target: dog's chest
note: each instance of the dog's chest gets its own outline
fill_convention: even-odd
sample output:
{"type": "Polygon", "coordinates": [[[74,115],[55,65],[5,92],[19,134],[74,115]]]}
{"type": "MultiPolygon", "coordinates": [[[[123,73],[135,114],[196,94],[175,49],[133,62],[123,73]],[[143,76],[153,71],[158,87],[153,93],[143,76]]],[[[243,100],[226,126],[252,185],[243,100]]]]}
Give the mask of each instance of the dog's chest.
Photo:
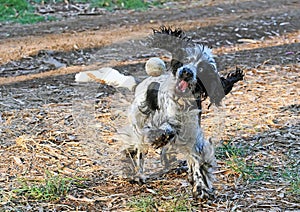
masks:
{"type": "Polygon", "coordinates": [[[175,105],[177,106],[177,110],[182,112],[182,113],[197,109],[197,104],[194,97],[174,97],[175,105]]]}

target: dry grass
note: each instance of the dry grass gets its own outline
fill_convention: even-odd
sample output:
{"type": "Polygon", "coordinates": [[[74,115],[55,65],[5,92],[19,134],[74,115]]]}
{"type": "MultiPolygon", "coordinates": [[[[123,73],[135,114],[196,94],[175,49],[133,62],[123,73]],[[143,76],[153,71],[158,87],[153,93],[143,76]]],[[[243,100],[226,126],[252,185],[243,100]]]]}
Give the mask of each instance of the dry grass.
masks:
{"type": "MultiPolygon", "coordinates": [[[[217,148],[218,167],[215,173],[217,179],[215,183],[216,193],[214,200],[198,202],[192,200],[189,185],[186,178],[186,173],[178,174],[174,173],[160,174],[159,154],[153,150],[147,164],[147,173],[154,173],[146,184],[142,186],[128,183],[122,176],[123,165],[119,151],[122,144],[112,138],[119,126],[126,124],[126,109],[132,94],[116,92],[112,87],[98,84],[84,85],[74,84],[67,74],[91,68],[97,68],[99,64],[83,67],[72,67],[19,77],[1,78],[0,113],[0,211],[177,211],[265,211],[300,210],[299,147],[300,129],[299,115],[300,105],[300,65],[296,64],[269,65],[268,57],[266,61],[257,66],[243,66],[246,75],[244,81],[239,83],[227,97],[223,107],[204,111],[202,123],[206,137],[212,137],[217,148]],[[59,83],[51,81],[59,75],[59,83]]],[[[9,39],[1,42],[7,46],[0,51],[1,63],[36,53],[41,49],[66,50],[106,45],[147,34],[153,24],[146,24],[142,26],[120,28],[120,31],[111,30],[104,33],[100,31],[53,35],[46,36],[52,38],[51,43],[44,37],[27,37],[20,39],[9,39]],[[112,36],[103,43],[103,38],[112,36]]],[[[299,43],[299,31],[265,40],[243,40],[250,43],[238,44],[215,49],[215,54],[225,54],[235,52],[238,57],[239,51],[299,43]]],[[[199,20],[191,20],[185,29],[217,23],[221,17],[209,17],[198,24],[199,20]]],[[[110,65],[130,65],[143,62],[144,59],[125,62],[111,61],[110,65]]],[[[238,20],[239,16],[232,14],[223,21],[238,20]]],[[[252,11],[245,11],[245,17],[253,16],[252,11]]],[[[262,14],[267,11],[259,10],[257,14],[262,14]]],[[[288,11],[293,4],[283,9],[288,11]]],[[[296,58],[299,52],[292,52],[296,58]]]]}
{"type": "MultiPolygon", "coordinates": [[[[257,69],[246,69],[246,81],[239,84],[225,101],[226,107],[223,112],[216,115],[210,111],[205,112],[203,122],[207,136],[215,136],[213,132],[219,132],[223,135],[217,137],[224,142],[217,145],[219,167],[216,171],[216,199],[205,203],[198,203],[191,201],[188,184],[184,175],[171,174],[151,180],[147,185],[141,186],[129,184],[118,176],[123,166],[116,151],[120,144],[111,138],[116,129],[124,120],[124,103],[120,100],[122,95],[101,98],[96,102],[92,99],[83,100],[75,99],[70,103],[45,105],[41,108],[6,111],[1,112],[1,158],[0,165],[1,205],[8,210],[23,210],[30,205],[34,210],[40,207],[50,210],[54,208],[61,210],[88,210],[95,208],[105,210],[111,209],[124,210],[154,210],[154,208],[164,211],[196,210],[200,206],[211,210],[250,209],[268,208],[273,209],[284,208],[295,209],[299,207],[299,138],[300,134],[299,123],[299,90],[299,67],[295,65],[286,67],[276,66],[263,66],[257,69]],[[65,190],[61,191],[53,189],[55,193],[48,199],[44,197],[46,182],[53,182],[53,176],[57,176],[57,182],[65,184],[65,190]],[[214,128],[216,121],[224,124],[221,129],[214,128]]],[[[157,163],[157,158],[151,159],[153,163],[157,163]]],[[[48,185],[51,189],[56,185],[48,185]]]]}

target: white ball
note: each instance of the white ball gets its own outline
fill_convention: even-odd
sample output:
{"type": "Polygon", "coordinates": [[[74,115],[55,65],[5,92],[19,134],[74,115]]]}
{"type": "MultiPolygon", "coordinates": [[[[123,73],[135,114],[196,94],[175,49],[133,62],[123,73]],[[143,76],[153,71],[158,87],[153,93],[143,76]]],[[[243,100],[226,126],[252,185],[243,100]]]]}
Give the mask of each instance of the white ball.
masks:
{"type": "Polygon", "coordinates": [[[153,76],[154,77],[159,76],[165,72],[166,68],[164,61],[159,58],[155,57],[151,58],[146,62],[145,68],[146,72],[149,76],[153,76]]]}

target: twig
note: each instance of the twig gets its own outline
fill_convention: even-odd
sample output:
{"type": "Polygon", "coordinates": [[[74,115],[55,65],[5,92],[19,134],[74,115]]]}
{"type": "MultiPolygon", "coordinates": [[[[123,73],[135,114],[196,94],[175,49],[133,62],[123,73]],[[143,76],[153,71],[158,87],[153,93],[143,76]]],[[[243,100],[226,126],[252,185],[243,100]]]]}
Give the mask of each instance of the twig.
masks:
{"type": "Polygon", "coordinates": [[[292,203],[282,199],[280,201],[284,203],[292,206],[293,207],[295,207],[300,208],[300,204],[296,203],[292,203]]]}

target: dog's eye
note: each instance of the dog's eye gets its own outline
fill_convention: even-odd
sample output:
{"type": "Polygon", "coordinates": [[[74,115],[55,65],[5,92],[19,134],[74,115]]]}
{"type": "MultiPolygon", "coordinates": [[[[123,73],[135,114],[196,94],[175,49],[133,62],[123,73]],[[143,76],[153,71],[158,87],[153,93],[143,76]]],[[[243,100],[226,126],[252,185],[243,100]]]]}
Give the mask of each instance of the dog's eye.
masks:
{"type": "Polygon", "coordinates": [[[185,67],[182,71],[183,74],[186,74],[188,72],[186,68],[185,67]]]}
{"type": "Polygon", "coordinates": [[[191,70],[187,68],[184,68],[180,70],[179,75],[183,77],[192,77],[193,75],[193,74],[192,70],[191,70]]]}

